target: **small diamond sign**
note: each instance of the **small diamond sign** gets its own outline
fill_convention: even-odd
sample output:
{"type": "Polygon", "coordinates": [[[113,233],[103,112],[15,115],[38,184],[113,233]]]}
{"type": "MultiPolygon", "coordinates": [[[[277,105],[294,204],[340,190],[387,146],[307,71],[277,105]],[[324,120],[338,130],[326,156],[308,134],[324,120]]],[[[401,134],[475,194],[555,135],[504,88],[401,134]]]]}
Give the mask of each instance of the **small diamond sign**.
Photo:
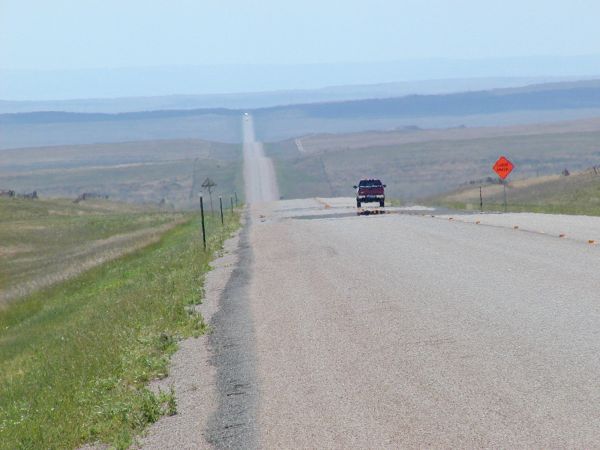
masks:
{"type": "Polygon", "coordinates": [[[514,168],[513,163],[505,157],[501,156],[496,162],[493,167],[493,169],[498,175],[502,180],[506,179],[511,172],[514,168]]]}

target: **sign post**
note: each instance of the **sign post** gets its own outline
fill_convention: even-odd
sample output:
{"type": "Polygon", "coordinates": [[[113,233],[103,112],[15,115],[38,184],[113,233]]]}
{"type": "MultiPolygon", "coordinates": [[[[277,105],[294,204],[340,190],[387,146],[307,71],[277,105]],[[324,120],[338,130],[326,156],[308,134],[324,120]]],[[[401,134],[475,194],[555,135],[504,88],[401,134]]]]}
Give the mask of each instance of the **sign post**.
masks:
{"type": "Polygon", "coordinates": [[[208,190],[210,200],[211,212],[212,213],[214,213],[212,198],[212,188],[216,186],[217,185],[212,179],[208,178],[206,178],[206,179],[201,186],[201,187],[209,189],[208,190]]]}
{"type": "Polygon", "coordinates": [[[498,175],[502,181],[504,194],[504,211],[507,212],[507,202],[506,185],[506,181],[505,181],[508,176],[512,171],[514,167],[513,163],[505,157],[501,156],[494,164],[493,169],[498,175]]]}
{"type": "Polygon", "coordinates": [[[483,212],[483,201],[482,192],[482,188],[481,184],[479,188],[480,200],[480,211],[483,212]]]}

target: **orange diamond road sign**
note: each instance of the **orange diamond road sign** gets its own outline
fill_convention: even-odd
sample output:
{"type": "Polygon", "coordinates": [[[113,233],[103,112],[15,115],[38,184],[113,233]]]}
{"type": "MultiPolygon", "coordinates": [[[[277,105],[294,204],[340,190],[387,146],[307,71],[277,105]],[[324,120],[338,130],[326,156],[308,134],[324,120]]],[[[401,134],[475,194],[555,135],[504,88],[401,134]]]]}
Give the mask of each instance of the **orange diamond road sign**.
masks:
{"type": "Polygon", "coordinates": [[[514,168],[513,163],[505,157],[501,156],[496,162],[493,167],[493,169],[498,175],[501,179],[505,180],[514,168]]]}

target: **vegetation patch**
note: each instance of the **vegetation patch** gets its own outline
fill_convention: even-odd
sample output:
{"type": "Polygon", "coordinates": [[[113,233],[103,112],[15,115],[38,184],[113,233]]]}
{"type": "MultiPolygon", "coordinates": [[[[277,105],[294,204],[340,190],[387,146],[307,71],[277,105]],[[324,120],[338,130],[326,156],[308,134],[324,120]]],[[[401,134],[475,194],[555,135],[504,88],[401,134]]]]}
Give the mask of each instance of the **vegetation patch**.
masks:
{"type": "MultiPolygon", "coordinates": [[[[592,169],[566,176],[540,177],[512,182],[507,185],[507,209],[512,212],[532,212],[558,214],[589,215],[600,216],[600,174],[595,170],[592,169]]],[[[480,210],[479,187],[471,187],[430,199],[428,203],[457,209],[480,210]]],[[[504,206],[502,185],[486,185],[482,186],[483,211],[504,211],[504,206]]]]}
{"type": "Polygon", "coordinates": [[[98,200],[76,204],[68,200],[29,200],[0,198],[0,304],[73,276],[94,266],[156,241],[164,231],[183,218],[182,214],[161,212],[157,209],[144,208],[132,205],[98,200]]]}
{"type": "Polygon", "coordinates": [[[239,226],[239,214],[227,214],[224,228],[216,215],[208,220],[208,250],[203,251],[198,218],[193,217],[165,234],[160,241],[126,256],[92,269],[77,277],[14,302],[0,312],[0,448],[74,448],[86,442],[102,442],[118,448],[126,448],[132,443],[133,437],[164,414],[175,414],[177,408],[174,391],[153,394],[146,386],[149,380],[167,376],[169,357],[176,351],[178,339],[204,334],[206,326],[201,316],[189,306],[201,302],[203,276],[209,269],[209,263],[226,238],[239,226]]]}

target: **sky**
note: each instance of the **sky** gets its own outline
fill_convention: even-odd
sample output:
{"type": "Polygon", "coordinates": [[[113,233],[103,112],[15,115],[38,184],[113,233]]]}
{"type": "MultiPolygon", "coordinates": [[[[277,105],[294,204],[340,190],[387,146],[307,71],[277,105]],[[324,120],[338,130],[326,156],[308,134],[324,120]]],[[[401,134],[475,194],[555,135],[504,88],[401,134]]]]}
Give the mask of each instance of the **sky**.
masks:
{"type": "Polygon", "coordinates": [[[364,84],[425,79],[509,76],[600,76],[600,2],[594,0],[170,0],[0,0],[0,99],[43,99],[145,95],[195,94],[305,88],[315,88],[335,84],[364,84]]]}
{"type": "Polygon", "coordinates": [[[577,55],[600,54],[600,2],[593,0],[346,0],[246,0],[0,0],[0,69],[66,69],[185,65],[250,64],[285,64],[390,61],[410,59],[445,58],[471,59],[541,55],[577,55]]]}

